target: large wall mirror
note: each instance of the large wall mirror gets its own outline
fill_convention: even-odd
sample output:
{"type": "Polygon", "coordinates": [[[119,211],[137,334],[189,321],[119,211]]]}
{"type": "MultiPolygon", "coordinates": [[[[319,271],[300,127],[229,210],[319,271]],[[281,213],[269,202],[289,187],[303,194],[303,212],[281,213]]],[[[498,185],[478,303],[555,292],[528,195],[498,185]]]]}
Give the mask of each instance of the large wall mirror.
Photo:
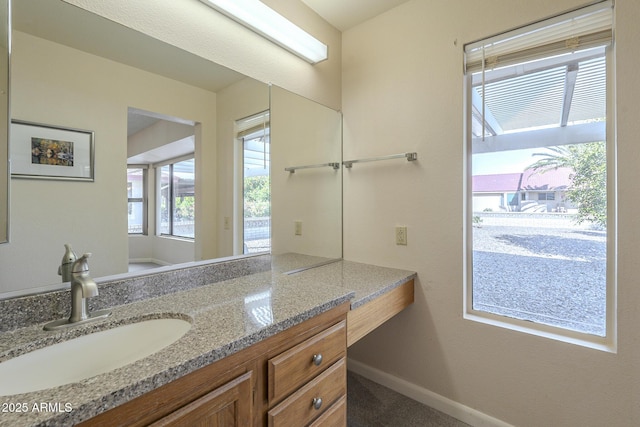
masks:
{"type": "Polygon", "coordinates": [[[292,252],[328,258],[342,258],[342,120],[341,113],[275,86],[271,90],[272,125],[271,131],[274,142],[271,184],[273,191],[273,220],[272,228],[274,237],[272,249],[274,254],[292,252]]]}
{"type": "MultiPolygon", "coordinates": [[[[93,180],[53,179],[49,176],[15,176],[10,180],[11,242],[0,246],[0,299],[59,288],[61,279],[56,272],[68,242],[78,254],[92,251],[91,276],[98,277],[129,272],[131,261],[172,264],[218,258],[270,250],[271,246],[280,247],[282,252],[299,250],[310,255],[341,257],[341,233],[325,233],[321,238],[339,239],[329,251],[307,241],[305,248],[279,243],[277,232],[271,237],[271,220],[286,208],[246,208],[246,178],[276,173],[279,152],[270,148],[279,143],[271,131],[284,135],[292,117],[287,112],[277,113],[270,104],[270,86],[59,0],[20,0],[13,3],[11,86],[11,118],[16,120],[74,131],[90,132],[94,139],[93,180]],[[160,202],[165,190],[179,196],[172,209],[160,202]]],[[[330,133],[339,140],[323,142],[341,147],[341,116],[334,111],[327,113],[336,121],[330,133]]],[[[300,98],[297,110],[320,116],[313,102],[300,98]]],[[[318,141],[303,133],[297,141],[298,147],[318,141]]],[[[274,202],[288,188],[280,186],[270,190],[274,202]]],[[[32,149],[28,142],[18,141],[10,151],[32,149]]],[[[331,203],[340,207],[342,192],[338,189],[331,203]]],[[[341,218],[334,218],[330,227],[341,230],[341,218]]],[[[305,213],[305,224],[315,224],[315,220],[305,213]]],[[[254,186],[266,179],[252,179],[254,186]]],[[[33,134],[32,138],[43,139],[47,136],[33,134]]],[[[308,121],[298,114],[296,122],[308,121]]],[[[311,191],[305,197],[317,196],[311,191]]]]}
{"type": "Polygon", "coordinates": [[[0,0],[0,243],[7,243],[9,236],[9,156],[8,140],[9,120],[9,64],[10,54],[9,50],[10,42],[10,25],[9,0],[0,0]]]}

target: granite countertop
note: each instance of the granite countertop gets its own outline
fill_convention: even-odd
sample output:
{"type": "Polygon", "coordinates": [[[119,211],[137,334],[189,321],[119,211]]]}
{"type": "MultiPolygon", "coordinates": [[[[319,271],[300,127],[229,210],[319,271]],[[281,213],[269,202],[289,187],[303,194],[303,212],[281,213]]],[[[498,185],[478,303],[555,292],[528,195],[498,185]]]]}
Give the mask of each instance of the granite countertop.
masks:
{"type": "Polygon", "coordinates": [[[40,391],[9,396],[0,396],[0,426],[69,425],[85,420],[183,376],[348,301],[355,308],[415,277],[413,272],[379,267],[346,261],[299,256],[274,257],[272,271],[247,275],[187,290],[114,307],[111,316],[105,320],[76,327],[61,332],[45,332],[39,324],[0,334],[0,361],[43,347],[81,335],[152,318],[182,318],[191,322],[192,326],[184,336],[169,346],[149,356],[121,368],[74,383],[40,391]],[[308,265],[319,265],[314,268],[295,271],[308,265]]]}
{"type": "Polygon", "coordinates": [[[301,280],[312,282],[316,281],[344,289],[346,291],[353,291],[354,295],[351,300],[351,309],[355,309],[380,296],[416,277],[416,273],[408,271],[341,260],[337,262],[319,266],[300,275],[301,280]]]}

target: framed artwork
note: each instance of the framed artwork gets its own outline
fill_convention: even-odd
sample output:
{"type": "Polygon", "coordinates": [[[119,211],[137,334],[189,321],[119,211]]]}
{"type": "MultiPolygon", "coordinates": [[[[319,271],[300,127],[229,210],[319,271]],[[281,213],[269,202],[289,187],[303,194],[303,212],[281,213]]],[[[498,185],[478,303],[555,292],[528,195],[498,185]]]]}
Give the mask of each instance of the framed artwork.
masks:
{"type": "Polygon", "coordinates": [[[94,133],[91,131],[74,129],[17,120],[12,120],[11,124],[10,139],[11,177],[19,178],[94,181],[94,133]]]}

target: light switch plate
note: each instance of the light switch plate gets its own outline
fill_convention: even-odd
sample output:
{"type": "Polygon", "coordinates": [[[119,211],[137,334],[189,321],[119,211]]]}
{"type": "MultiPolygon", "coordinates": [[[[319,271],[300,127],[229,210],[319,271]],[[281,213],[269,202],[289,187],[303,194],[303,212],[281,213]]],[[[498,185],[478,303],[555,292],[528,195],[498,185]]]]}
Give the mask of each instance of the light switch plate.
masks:
{"type": "Polygon", "coordinates": [[[407,245],[407,227],[405,226],[398,226],[395,228],[396,240],[396,244],[399,245],[407,245]]]}

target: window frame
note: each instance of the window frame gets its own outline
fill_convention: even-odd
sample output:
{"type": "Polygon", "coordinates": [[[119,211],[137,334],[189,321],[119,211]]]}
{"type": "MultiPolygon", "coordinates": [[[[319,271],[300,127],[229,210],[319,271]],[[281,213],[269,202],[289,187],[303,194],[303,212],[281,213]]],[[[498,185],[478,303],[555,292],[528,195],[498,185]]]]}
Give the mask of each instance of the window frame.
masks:
{"type": "Polygon", "coordinates": [[[128,235],[133,236],[142,235],[146,236],[148,233],[149,218],[148,213],[148,174],[149,166],[142,164],[127,164],[127,170],[132,169],[139,169],[142,171],[143,189],[143,196],[140,198],[128,197],[128,203],[142,203],[143,216],[142,225],[142,229],[140,233],[132,233],[128,231],[128,235]]]}
{"type": "Polygon", "coordinates": [[[509,317],[473,309],[473,201],[472,170],[473,110],[472,99],[473,95],[472,72],[463,72],[464,112],[463,198],[463,231],[463,318],[472,321],[582,346],[613,353],[617,351],[617,227],[616,149],[615,128],[616,124],[615,97],[615,52],[615,39],[605,48],[606,74],[606,138],[607,172],[607,215],[606,272],[605,333],[603,337],[558,327],[509,317]]]}
{"type": "Polygon", "coordinates": [[[234,142],[235,164],[236,169],[234,173],[235,186],[234,201],[234,216],[236,226],[234,230],[234,254],[245,254],[266,253],[271,250],[271,215],[268,220],[269,236],[269,248],[261,251],[253,251],[248,248],[245,239],[245,194],[244,190],[246,177],[245,172],[246,168],[245,161],[246,147],[245,145],[247,140],[252,140],[258,133],[265,139],[264,143],[266,168],[270,188],[271,172],[270,139],[271,126],[270,121],[270,110],[267,109],[235,121],[235,138],[234,142]]]}
{"type": "MultiPolygon", "coordinates": [[[[163,237],[183,239],[194,241],[195,237],[180,235],[174,233],[174,213],[175,209],[174,202],[174,192],[175,194],[173,175],[174,177],[173,169],[176,164],[190,160],[194,160],[194,178],[195,176],[195,153],[191,153],[186,155],[171,159],[165,161],[154,165],[156,177],[156,205],[155,209],[156,213],[156,236],[163,237]],[[161,212],[162,188],[162,168],[169,165],[169,193],[168,198],[169,202],[168,215],[169,232],[167,233],[162,231],[162,216],[161,212]]],[[[195,190],[193,195],[195,203],[195,190]]],[[[195,214],[194,216],[194,227],[195,225],[195,214]]]]}

